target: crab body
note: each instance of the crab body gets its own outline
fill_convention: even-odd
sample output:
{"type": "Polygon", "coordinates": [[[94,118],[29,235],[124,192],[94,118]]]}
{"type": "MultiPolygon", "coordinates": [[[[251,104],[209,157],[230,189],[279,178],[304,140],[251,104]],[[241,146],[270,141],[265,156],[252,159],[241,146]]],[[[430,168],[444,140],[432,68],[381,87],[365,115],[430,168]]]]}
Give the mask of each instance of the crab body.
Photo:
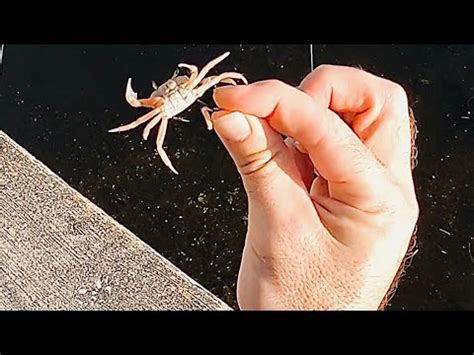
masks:
{"type": "MultiPolygon", "coordinates": [[[[143,139],[147,139],[152,128],[161,122],[157,137],[156,144],[158,153],[163,161],[174,173],[178,174],[163,148],[163,144],[166,132],[168,121],[184,111],[204,95],[206,91],[220,83],[227,83],[233,85],[237,85],[236,80],[240,80],[247,84],[247,80],[242,74],[233,72],[228,72],[215,76],[205,77],[210,70],[228,56],[228,51],[210,62],[199,71],[196,66],[182,63],[177,68],[185,68],[190,72],[190,76],[184,75],[178,76],[179,69],[177,69],[172,77],[163,84],[158,87],[153,81],[152,84],[154,90],[148,98],[142,99],[138,99],[137,94],[131,87],[131,78],[128,79],[125,95],[127,102],[134,107],[147,107],[152,109],[151,111],[128,124],[109,130],[109,132],[121,132],[133,129],[146,122],[148,122],[143,132],[143,139]]],[[[208,129],[212,130],[212,124],[209,112],[214,111],[206,107],[202,107],[201,111],[205,119],[208,129]]]]}
{"type": "Polygon", "coordinates": [[[178,115],[184,111],[188,108],[195,102],[198,97],[191,91],[185,89],[178,86],[177,88],[166,93],[167,100],[163,104],[162,112],[165,117],[171,118],[178,115]]]}

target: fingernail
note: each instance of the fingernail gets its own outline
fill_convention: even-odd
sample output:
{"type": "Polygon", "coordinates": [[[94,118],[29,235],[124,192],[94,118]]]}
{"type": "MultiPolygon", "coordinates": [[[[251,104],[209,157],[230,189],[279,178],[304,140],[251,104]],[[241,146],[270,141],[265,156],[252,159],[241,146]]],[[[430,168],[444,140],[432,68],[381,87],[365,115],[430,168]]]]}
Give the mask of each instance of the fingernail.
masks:
{"type": "Polygon", "coordinates": [[[251,129],[249,124],[246,118],[242,113],[238,112],[233,112],[226,115],[213,119],[214,127],[217,132],[221,137],[230,141],[236,142],[240,142],[245,140],[251,133],[251,129]]]}
{"type": "Polygon", "coordinates": [[[213,94],[213,98],[217,106],[219,106],[219,96],[225,93],[226,91],[231,90],[235,87],[231,86],[223,86],[225,87],[221,87],[214,89],[213,94]]]}

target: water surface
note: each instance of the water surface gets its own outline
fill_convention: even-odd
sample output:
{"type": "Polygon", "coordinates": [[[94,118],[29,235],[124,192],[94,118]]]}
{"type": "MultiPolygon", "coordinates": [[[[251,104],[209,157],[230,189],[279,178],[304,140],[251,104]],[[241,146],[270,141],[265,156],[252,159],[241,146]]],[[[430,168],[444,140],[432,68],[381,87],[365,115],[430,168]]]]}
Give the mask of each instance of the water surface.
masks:
{"type": "MultiPolygon", "coordinates": [[[[123,98],[126,79],[132,76],[135,89],[141,97],[151,92],[151,80],[162,82],[169,78],[180,61],[200,66],[229,49],[232,54],[216,70],[236,70],[245,74],[250,81],[275,78],[296,86],[310,70],[308,46],[300,45],[5,45],[3,73],[0,77],[0,128],[22,145],[70,184],[187,273],[230,305],[236,307],[235,295],[236,281],[246,228],[246,199],[240,178],[230,158],[214,133],[207,130],[197,105],[185,114],[191,123],[171,121],[164,146],[180,175],[173,175],[154,154],[154,139],[143,143],[140,129],[123,134],[108,134],[108,129],[137,118],[143,111],[131,108],[123,98]]],[[[474,264],[468,249],[474,254],[474,189],[473,129],[474,115],[474,46],[417,45],[314,45],[314,65],[325,63],[357,66],[400,83],[406,88],[419,124],[419,163],[415,176],[421,211],[419,226],[419,251],[408,270],[389,309],[474,309],[474,264]]]]}

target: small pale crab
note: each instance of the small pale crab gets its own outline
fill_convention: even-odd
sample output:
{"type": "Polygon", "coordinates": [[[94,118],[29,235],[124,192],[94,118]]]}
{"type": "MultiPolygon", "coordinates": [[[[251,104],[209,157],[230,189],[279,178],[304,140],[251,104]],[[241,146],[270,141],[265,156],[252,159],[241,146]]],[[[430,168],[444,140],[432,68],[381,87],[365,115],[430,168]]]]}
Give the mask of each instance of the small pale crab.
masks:
{"type": "MultiPolygon", "coordinates": [[[[147,140],[151,130],[155,126],[161,121],[156,141],[157,151],[165,165],[171,169],[175,174],[178,174],[163,148],[164,141],[169,119],[185,120],[177,116],[197,101],[203,103],[198,99],[205,94],[205,92],[219,83],[224,83],[233,85],[237,85],[236,80],[240,80],[246,84],[248,83],[246,79],[242,74],[234,72],[227,72],[214,76],[205,77],[209,71],[228,56],[231,52],[226,52],[208,63],[199,71],[196,66],[182,63],[178,64],[178,68],[170,79],[158,87],[155,82],[151,82],[154,90],[149,98],[137,99],[137,93],[133,91],[131,84],[131,78],[128,79],[125,96],[127,102],[134,107],[144,107],[151,108],[151,111],[128,124],[109,130],[109,132],[121,132],[133,129],[146,122],[148,122],[143,132],[143,139],[147,140]],[[187,69],[190,73],[189,76],[185,75],[179,76],[179,68],[187,69]]],[[[215,110],[202,106],[201,111],[209,130],[213,129],[210,113],[215,110]]]]}

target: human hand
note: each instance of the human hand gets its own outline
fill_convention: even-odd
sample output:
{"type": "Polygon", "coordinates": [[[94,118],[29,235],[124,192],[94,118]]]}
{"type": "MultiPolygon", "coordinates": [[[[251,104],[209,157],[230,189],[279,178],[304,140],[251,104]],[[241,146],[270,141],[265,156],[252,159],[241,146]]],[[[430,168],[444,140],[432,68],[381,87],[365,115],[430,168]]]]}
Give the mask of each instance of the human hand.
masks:
{"type": "Polygon", "coordinates": [[[411,144],[410,121],[406,93],[399,85],[354,68],[324,65],[319,67],[304,79],[298,89],[275,80],[258,82],[250,85],[215,89],[214,99],[221,110],[213,115],[214,128],[235,162],[242,177],[249,201],[249,223],[238,282],[238,301],[241,309],[377,309],[388,290],[406,253],[418,216],[418,210],[411,169],[411,144]],[[285,140],[281,134],[291,138],[285,140]]]}

